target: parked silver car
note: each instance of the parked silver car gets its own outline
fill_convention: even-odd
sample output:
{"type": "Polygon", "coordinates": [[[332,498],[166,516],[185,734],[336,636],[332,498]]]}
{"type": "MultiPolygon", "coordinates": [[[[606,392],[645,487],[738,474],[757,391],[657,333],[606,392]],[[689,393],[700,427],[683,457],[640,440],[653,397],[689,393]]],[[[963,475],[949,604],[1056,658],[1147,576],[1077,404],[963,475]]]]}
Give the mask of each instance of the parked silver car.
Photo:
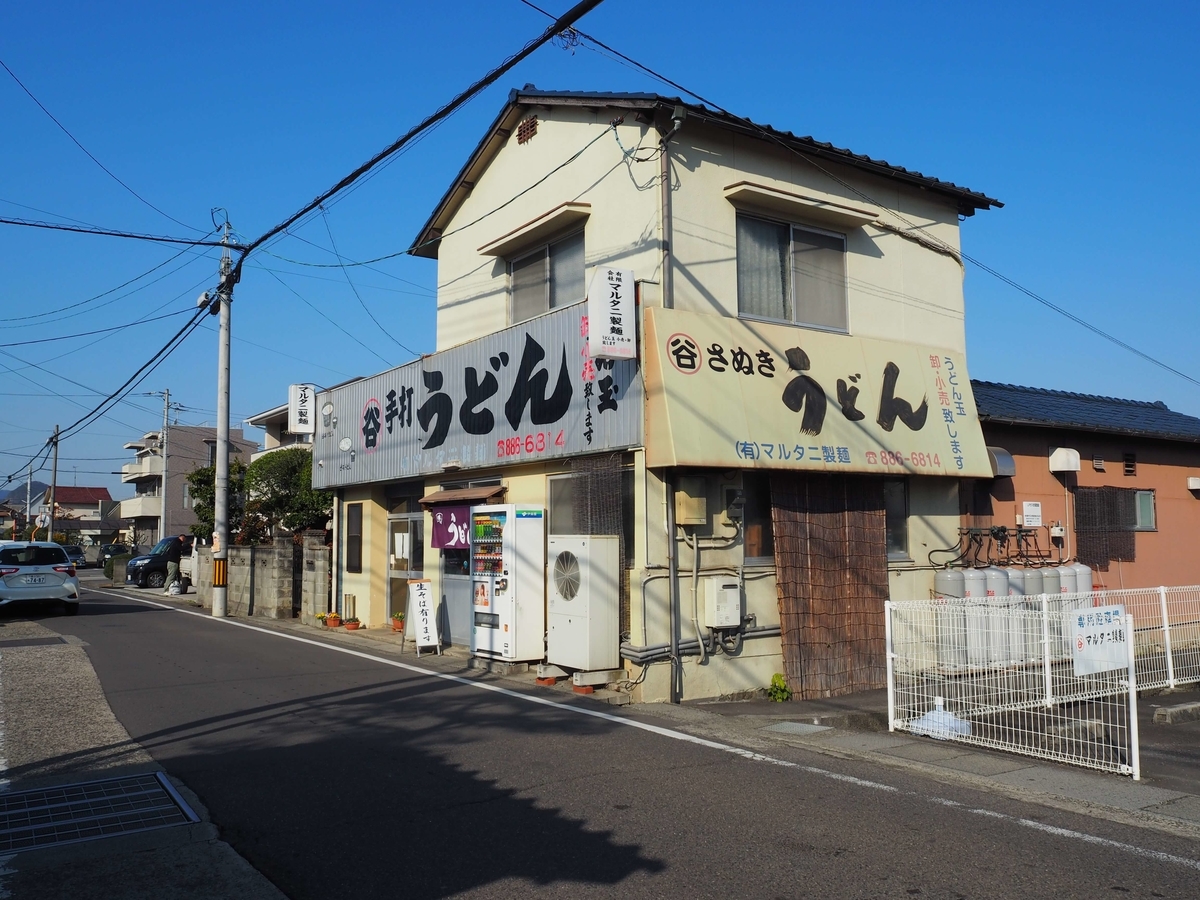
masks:
{"type": "Polygon", "coordinates": [[[54,542],[0,542],[0,608],[17,602],[61,603],[69,615],[77,614],[79,605],[79,584],[74,566],[61,546],[54,542]]]}

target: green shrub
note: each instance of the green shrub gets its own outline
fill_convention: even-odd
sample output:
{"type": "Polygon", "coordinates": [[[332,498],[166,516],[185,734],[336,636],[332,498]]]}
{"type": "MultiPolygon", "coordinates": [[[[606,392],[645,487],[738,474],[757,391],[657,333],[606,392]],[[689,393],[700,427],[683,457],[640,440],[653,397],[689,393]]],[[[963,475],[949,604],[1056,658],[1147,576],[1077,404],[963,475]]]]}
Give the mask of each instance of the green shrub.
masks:
{"type": "Polygon", "coordinates": [[[104,575],[111,581],[113,578],[114,568],[114,564],[118,562],[125,563],[133,557],[129,554],[124,554],[109,558],[105,563],[104,568],[104,575]]]}
{"type": "Polygon", "coordinates": [[[777,673],[773,675],[770,685],[767,690],[767,694],[769,699],[776,702],[784,702],[791,699],[792,693],[786,682],[785,676],[781,673],[777,673]]]}

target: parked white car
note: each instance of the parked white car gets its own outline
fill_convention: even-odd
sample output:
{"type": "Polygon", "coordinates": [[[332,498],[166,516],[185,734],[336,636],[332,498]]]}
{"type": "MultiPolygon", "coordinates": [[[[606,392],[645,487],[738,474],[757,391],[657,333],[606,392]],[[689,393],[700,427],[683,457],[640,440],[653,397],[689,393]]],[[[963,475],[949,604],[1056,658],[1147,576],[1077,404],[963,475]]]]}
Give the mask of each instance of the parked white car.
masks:
{"type": "Polygon", "coordinates": [[[79,584],[75,568],[62,547],[54,542],[0,542],[0,607],[20,602],[47,603],[61,603],[69,615],[77,614],[79,606],[79,584]]]}

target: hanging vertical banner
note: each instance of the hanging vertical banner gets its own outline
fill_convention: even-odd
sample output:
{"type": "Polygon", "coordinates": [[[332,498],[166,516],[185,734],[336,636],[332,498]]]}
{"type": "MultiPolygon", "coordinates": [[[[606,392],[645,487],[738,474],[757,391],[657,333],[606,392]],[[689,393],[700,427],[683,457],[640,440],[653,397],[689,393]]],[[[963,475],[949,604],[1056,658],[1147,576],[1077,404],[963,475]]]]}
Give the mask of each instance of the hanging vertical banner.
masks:
{"type": "Polygon", "coordinates": [[[315,399],[315,386],[310,384],[291,384],[289,388],[288,423],[288,432],[295,434],[315,434],[315,424],[313,407],[315,399]]]}
{"type": "Polygon", "coordinates": [[[633,359],[637,357],[636,333],[635,290],[633,271],[599,267],[594,272],[587,294],[589,352],[590,358],[633,359]]]}
{"type": "Polygon", "coordinates": [[[466,506],[445,506],[432,509],[433,526],[430,546],[435,549],[469,549],[470,545],[468,535],[470,508],[466,506]]]}

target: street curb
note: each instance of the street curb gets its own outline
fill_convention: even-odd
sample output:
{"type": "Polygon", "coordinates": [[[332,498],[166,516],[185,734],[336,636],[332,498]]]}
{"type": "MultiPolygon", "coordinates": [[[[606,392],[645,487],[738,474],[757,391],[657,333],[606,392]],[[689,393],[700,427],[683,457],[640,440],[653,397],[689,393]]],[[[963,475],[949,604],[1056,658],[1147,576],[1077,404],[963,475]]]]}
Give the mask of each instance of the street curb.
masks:
{"type": "Polygon", "coordinates": [[[1153,720],[1155,724],[1162,725],[1178,724],[1184,722],[1200,720],[1200,702],[1192,702],[1166,707],[1160,707],[1155,710],[1153,720]]]}

